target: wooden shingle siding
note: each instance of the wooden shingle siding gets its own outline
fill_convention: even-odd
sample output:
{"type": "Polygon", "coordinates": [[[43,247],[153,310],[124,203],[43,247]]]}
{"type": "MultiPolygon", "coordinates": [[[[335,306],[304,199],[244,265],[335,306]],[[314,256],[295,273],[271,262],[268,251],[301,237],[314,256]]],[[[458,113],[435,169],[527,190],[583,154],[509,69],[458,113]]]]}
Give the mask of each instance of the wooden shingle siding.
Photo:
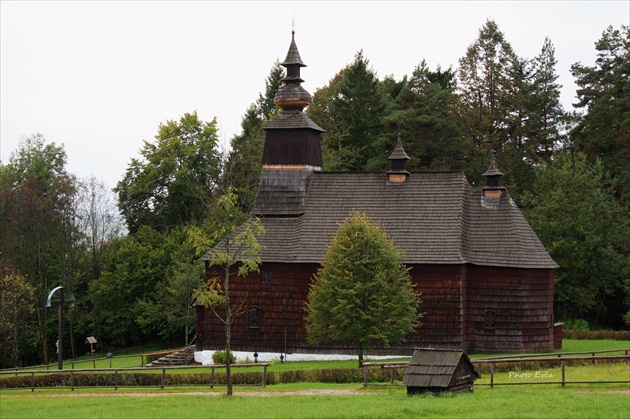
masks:
{"type": "Polygon", "coordinates": [[[470,353],[483,352],[488,353],[500,351],[507,352],[549,352],[553,341],[553,300],[553,271],[544,269],[535,270],[527,269],[515,269],[471,266],[467,277],[466,314],[468,344],[464,347],[470,353]],[[488,309],[495,312],[495,328],[489,329],[485,327],[485,313],[488,309]]]}

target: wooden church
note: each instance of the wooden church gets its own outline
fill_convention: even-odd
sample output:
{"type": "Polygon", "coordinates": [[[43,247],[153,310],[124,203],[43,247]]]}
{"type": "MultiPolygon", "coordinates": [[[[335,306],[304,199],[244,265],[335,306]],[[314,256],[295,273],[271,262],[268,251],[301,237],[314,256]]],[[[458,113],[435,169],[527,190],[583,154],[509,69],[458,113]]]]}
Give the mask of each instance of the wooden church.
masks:
{"type": "MultiPolygon", "coordinates": [[[[354,353],[351,345],[309,345],[304,324],[305,306],[310,284],[340,223],[354,210],[363,212],[382,227],[398,247],[405,251],[404,261],[418,290],[422,292],[422,324],[401,344],[388,348],[375,348],[373,353],[410,355],[417,347],[460,349],[468,353],[499,353],[544,352],[553,350],[553,275],[557,267],[499,180],[502,175],[493,159],[486,173],[487,186],[471,187],[462,172],[408,172],[405,167],[408,157],[399,138],[390,157],[391,170],[384,172],[322,172],[320,136],[323,130],[302,111],[311,103],[311,96],[301,85],[300,69],[304,67],[293,36],[287,57],[282,64],[286,69],[284,84],[275,97],[276,104],[282,108],[281,114],[267,125],[262,170],[257,197],[252,215],[260,218],[267,232],[258,240],[263,246],[260,271],[244,278],[232,277],[230,284],[230,300],[244,302],[247,313],[235,319],[231,332],[232,350],[289,353],[354,353]]],[[[197,351],[223,349],[225,340],[225,325],[208,309],[197,307],[197,351]]],[[[213,268],[207,265],[207,276],[211,276],[213,268]]]]}

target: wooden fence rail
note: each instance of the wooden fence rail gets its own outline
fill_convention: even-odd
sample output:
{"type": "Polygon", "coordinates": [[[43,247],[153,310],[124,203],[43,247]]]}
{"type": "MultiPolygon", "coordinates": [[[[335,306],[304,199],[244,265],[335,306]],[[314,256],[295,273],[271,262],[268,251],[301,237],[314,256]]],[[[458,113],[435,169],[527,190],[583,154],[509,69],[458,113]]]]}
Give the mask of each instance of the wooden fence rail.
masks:
{"type": "MultiPolygon", "coordinates": [[[[624,360],[628,364],[630,357],[629,353],[630,349],[618,349],[614,350],[608,350],[562,353],[536,354],[507,356],[471,359],[472,363],[477,365],[488,364],[490,368],[490,384],[475,384],[479,386],[490,386],[491,388],[498,385],[527,385],[550,384],[560,384],[563,386],[570,384],[630,383],[630,379],[620,381],[616,380],[604,381],[566,381],[565,366],[566,361],[590,361],[594,364],[597,361],[607,361],[624,360]],[[547,363],[559,363],[561,370],[561,381],[531,381],[496,383],[494,382],[495,374],[495,364],[513,363],[517,362],[522,365],[544,362],[547,363]],[[606,353],[614,353],[623,351],[624,355],[596,355],[606,353]],[[575,356],[575,355],[591,354],[589,356],[575,356]]],[[[364,363],[364,386],[368,386],[369,378],[369,369],[374,368],[391,369],[391,377],[390,384],[379,384],[382,385],[402,385],[394,383],[395,370],[401,368],[406,368],[410,362],[379,362],[377,363],[364,363]]],[[[542,372],[539,377],[534,378],[547,378],[542,372]]],[[[523,378],[531,378],[524,374],[523,378]]]]}
{"type": "MultiPolygon", "coordinates": [[[[213,365],[204,366],[200,365],[178,366],[144,367],[99,368],[78,369],[66,370],[37,370],[3,371],[0,372],[0,377],[9,375],[13,376],[26,375],[31,375],[31,389],[33,393],[35,389],[35,375],[44,375],[65,374],[70,376],[70,386],[52,386],[55,388],[68,388],[75,389],[75,376],[82,374],[91,374],[95,372],[106,372],[113,373],[115,377],[115,384],[107,386],[84,386],[87,388],[113,388],[117,390],[120,387],[140,387],[138,386],[127,386],[119,384],[119,373],[128,372],[146,372],[152,370],[156,370],[161,371],[160,382],[158,385],[150,385],[141,387],[159,387],[163,389],[164,387],[189,386],[195,386],[192,384],[166,384],[166,372],[179,369],[211,369],[211,377],[210,382],[206,384],[211,388],[218,385],[215,381],[215,370],[227,368],[225,365],[213,365]]],[[[265,388],[267,379],[267,371],[268,363],[255,363],[253,364],[231,364],[231,368],[243,368],[262,367],[263,371],[260,386],[265,388]]],[[[5,388],[4,390],[25,389],[23,388],[5,388]]],[[[40,386],[36,388],[51,388],[49,387],[40,386]]]]}
{"type": "MultiPolygon", "coordinates": [[[[630,355],[626,355],[567,357],[563,358],[535,357],[524,359],[514,358],[476,359],[470,360],[474,364],[490,364],[490,384],[475,384],[479,386],[489,386],[492,388],[499,385],[537,385],[560,384],[564,387],[567,384],[588,384],[621,383],[630,383],[630,378],[626,380],[590,381],[567,381],[565,371],[566,361],[591,361],[595,364],[595,361],[608,360],[612,361],[617,360],[625,360],[627,364],[630,357],[630,355]],[[500,363],[512,362],[517,361],[524,363],[545,362],[559,362],[561,370],[561,381],[532,381],[510,382],[495,383],[494,378],[495,374],[494,370],[494,366],[500,363]]],[[[509,372],[514,376],[524,378],[532,378],[532,372],[515,373],[517,372],[509,372]]],[[[554,378],[550,376],[545,372],[537,375],[538,371],[534,375],[535,378],[554,378]]]]}

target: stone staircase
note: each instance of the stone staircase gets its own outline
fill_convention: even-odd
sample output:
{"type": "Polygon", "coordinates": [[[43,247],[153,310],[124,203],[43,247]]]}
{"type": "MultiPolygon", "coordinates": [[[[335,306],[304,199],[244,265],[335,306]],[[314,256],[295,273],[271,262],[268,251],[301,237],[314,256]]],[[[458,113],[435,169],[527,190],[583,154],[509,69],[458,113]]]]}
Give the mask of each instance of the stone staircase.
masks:
{"type": "Polygon", "coordinates": [[[183,349],[174,351],[166,354],[158,359],[153,361],[146,364],[146,367],[167,366],[176,366],[181,365],[200,364],[194,361],[195,345],[191,345],[183,349]]]}

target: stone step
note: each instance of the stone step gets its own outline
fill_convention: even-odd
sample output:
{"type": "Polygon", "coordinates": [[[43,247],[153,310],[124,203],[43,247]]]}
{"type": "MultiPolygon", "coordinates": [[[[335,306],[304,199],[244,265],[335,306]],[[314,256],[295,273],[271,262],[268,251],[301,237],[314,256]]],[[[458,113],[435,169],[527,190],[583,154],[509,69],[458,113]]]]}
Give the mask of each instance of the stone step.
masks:
{"type": "Polygon", "coordinates": [[[166,355],[158,359],[146,364],[147,367],[164,366],[187,365],[194,364],[198,364],[194,359],[195,346],[194,345],[182,350],[176,351],[166,355]]]}

